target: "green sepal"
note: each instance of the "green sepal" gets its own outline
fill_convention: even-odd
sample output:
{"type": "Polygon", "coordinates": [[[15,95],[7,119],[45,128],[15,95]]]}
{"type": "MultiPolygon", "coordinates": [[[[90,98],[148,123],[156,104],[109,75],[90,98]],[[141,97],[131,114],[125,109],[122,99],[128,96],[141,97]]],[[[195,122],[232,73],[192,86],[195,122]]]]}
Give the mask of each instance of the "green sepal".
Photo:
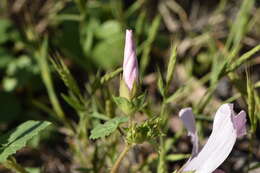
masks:
{"type": "Polygon", "coordinates": [[[119,97],[113,96],[113,99],[114,101],[121,111],[122,111],[127,115],[131,115],[135,113],[136,109],[133,103],[126,98],[124,97],[119,97]]]}
{"type": "Polygon", "coordinates": [[[145,93],[141,95],[138,95],[140,96],[134,98],[131,100],[129,100],[124,97],[119,97],[113,96],[113,99],[116,104],[120,109],[122,111],[127,115],[132,115],[136,112],[144,108],[146,104],[145,105],[145,101],[146,93],[145,93]]]}
{"type": "Polygon", "coordinates": [[[139,96],[134,98],[132,101],[132,103],[136,109],[136,111],[142,110],[146,105],[145,100],[147,93],[146,92],[143,94],[139,95],[139,96]]]}
{"type": "Polygon", "coordinates": [[[120,82],[120,88],[119,93],[120,97],[126,98],[126,99],[130,100],[131,99],[131,95],[130,91],[128,87],[123,79],[121,79],[120,82]]]}
{"type": "Polygon", "coordinates": [[[133,87],[131,91],[130,92],[130,98],[131,100],[135,98],[137,96],[139,87],[138,86],[138,82],[136,81],[134,81],[133,87]]]}
{"type": "Polygon", "coordinates": [[[146,141],[152,141],[157,137],[162,136],[163,134],[160,127],[161,118],[159,117],[154,117],[150,119],[143,122],[142,124],[138,125],[135,124],[134,126],[128,129],[127,138],[128,143],[134,143],[138,144],[142,143],[146,141]]]}
{"type": "Polygon", "coordinates": [[[129,100],[131,100],[135,98],[138,92],[138,84],[136,80],[133,85],[133,88],[130,90],[123,79],[121,79],[120,82],[120,91],[119,93],[120,97],[123,97],[129,100]]]}

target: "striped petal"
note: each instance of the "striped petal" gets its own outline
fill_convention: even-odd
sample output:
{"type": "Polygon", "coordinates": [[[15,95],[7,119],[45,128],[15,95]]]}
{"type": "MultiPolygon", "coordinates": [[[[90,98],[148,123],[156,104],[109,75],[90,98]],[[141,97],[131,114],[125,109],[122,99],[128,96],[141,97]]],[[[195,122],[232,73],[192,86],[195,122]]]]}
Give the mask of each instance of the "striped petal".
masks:
{"type": "Polygon", "coordinates": [[[233,110],[233,106],[230,104],[225,104],[220,107],[216,113],[213,124],[213,129],[211,134],[207,142],[198,155],[194,157],[185,164],[182,170],[183,172],[194,171],[197,173],[211,173],[223,163],[230,153],[235,143],[237,137],[245,133],[245,115],[244,110],[236,116],[233,110]]]}
{"type": "Polygon", "coordinates": [[[123,78],[129,90],[131,91],[133,87],[134,83],[134,82],[138,82],[138,64],[136,54],[135,42],[134,41],[133,34],[132,30],[126,30],[125,43],[124,53],[123,72],[123,78]]]}
{"type": "Polygon", "coordinates": [[[192,109],[190,108],[184,108],[179,112],[179,116],[181,120],[182,120],[184,125],[188,131],[188,135],[191,137],[191,141],[193,145],[192,153],[192,157],[191,158],[195,156],[198,152],[199,148],[198,138],[196,130],[194,115],[193,116],[192,109]]]}

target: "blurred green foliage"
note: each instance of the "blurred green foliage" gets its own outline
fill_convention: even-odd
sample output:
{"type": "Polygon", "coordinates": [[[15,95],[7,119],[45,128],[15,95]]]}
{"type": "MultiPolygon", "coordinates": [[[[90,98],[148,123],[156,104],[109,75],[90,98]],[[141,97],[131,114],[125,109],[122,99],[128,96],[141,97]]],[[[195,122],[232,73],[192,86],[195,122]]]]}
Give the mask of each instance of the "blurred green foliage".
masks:
{"type": "MultiPolygon", "coordinates": [[[[259,161],[259,155],[255,154],[259,140],[260,101],[259,90],[259,73],[260,11],[259,2],[255,0],[248,0],[230,1],[224,0],[207,2],[202,0],[198,1],[162,0],[153,1],[143,0],[106,0],[41,0],[33,2],[26,0],[1,0],[0,5],[0,129],[2,134],[17,124],[29,119],[46,120],[52,121],[67,138],[57,138],[54,143],[65,142],[78,159],[76,162],[83,166],[78,169],[86,172],[102,170],[109,167],[116,157],[117,143],[113,135],[108,143],[85,139],[95,127],[101,124],[110,130],[105,132],[110,135],[117,129],[121,121],[114,123],[115,118],[122,115],[112,97],[117,95],[123,58],[125,29],[134,29],[139,64],[141,75],[141,92],[147,91],[147,103],[140,99],[140,116],[151,117],[158,115],[164,115],[163,123],[170,122],[180,107],[192,106],[196,111],[201,138],[207,134],[208,124],[213,118],[208,116],[222,103],[233,101],[237,109],[245,109],[249,114],[250,135],[248,136],[251,156],[245,162],[250,166],[251,161],[259,161]],[[84,152],[89,146],[94,151],[89,158],[85,158],[84,152]],[[91,165],[96,160],[100,160],[100,164],[96,164],[91,168],[85,165],[91,165]],[[104,152],[108,155],[108,159],[102,158],[104,152]],[[249,72],[246,78],[246,68],[249,72]]],[[[164,154],[163,158],[169,169],[177,168],[180,162],[171,164],[188,157],[177,150],[178,140],[182,140],[182,134],[178,133],[166,124],[165,129],[165,140],[160,146],[164,154]]],[[[144,164],[136,168],[130,168],[132,172],[136,171],[151,172],[156,169],[153,163],[159,159],[151,157],[144,160],[144,164]]],[[[153,137],[160,135],[150,133],[159,131],[152,121],[147,120],[137,127],[138,131],[143,131],[153,137]]],[[[242,172],[247,168],[239,168],[235,170],[230,166],[227,170],[242,172]]],[[[40,144],[40,139],[36,139],[34,146],[40,144]]],[[[55,133],[47,133],[50,138],[55,133]]],[[[95,138],[104,136],[98,133],[95,138]]]]}

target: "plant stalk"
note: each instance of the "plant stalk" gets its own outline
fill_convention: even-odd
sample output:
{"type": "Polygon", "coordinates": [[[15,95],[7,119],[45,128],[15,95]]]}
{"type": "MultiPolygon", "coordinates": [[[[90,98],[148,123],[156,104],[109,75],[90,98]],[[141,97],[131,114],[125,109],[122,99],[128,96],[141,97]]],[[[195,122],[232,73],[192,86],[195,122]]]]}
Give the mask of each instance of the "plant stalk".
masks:
{"type": "MultiPolygon", "coordinates": [[[[159,160],[157,168],[157,173],[166,173],[167,167],[165,160],[165,152],[164,150],[165,140],[163,136],[160,136],[160,143],[159,145],[160,149],[159,156],[159,160]]],[[[166,130],[166,118],[167,118],[166,115],[166,111],[167,105],[165,101],[164,101],[162,106],[160,115],[162,118],[163,125],[162,127],[165,127],[165,128],[163,128],[163,132],[164,131],[166,130]]]]}
{"type": "Polygon", "coordinates": [[[117,173],[118,170],[120,166],[121,161],[122,161],[128,152],[132,147],[132,146],[127,144],[124,149],[119,156],[112,168],[110,172],[111,173],[117,173]]]}

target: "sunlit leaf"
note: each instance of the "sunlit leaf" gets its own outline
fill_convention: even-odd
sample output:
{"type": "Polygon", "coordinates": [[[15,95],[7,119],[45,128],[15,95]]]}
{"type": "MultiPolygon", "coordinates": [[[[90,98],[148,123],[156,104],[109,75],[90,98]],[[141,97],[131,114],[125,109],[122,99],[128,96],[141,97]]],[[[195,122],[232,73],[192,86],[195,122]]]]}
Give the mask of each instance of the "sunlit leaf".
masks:
{"type": "Polygon", "coordinates": [[[0,137],[0,146],[1,144],[0,151],[0,162],[4,162],[10,155],[14,154],[19,150],[26,146],[27,142],[37,135],[43,130],[48,127],[51,123],[46,121],[36,121],[30,120],[20,125],[16,128],[10,132],[0,137]]]}
{"type": "Polygon", "coordinates": [[[121,123],[124,123],[128,121],[128,117],[117,117],[115,118],[110,120],[103,124],[100,124],[95,127],[91,132],[90,140],[91,139],[95,139],[108,136],[109,135],[115,131],[121,123]]]}

